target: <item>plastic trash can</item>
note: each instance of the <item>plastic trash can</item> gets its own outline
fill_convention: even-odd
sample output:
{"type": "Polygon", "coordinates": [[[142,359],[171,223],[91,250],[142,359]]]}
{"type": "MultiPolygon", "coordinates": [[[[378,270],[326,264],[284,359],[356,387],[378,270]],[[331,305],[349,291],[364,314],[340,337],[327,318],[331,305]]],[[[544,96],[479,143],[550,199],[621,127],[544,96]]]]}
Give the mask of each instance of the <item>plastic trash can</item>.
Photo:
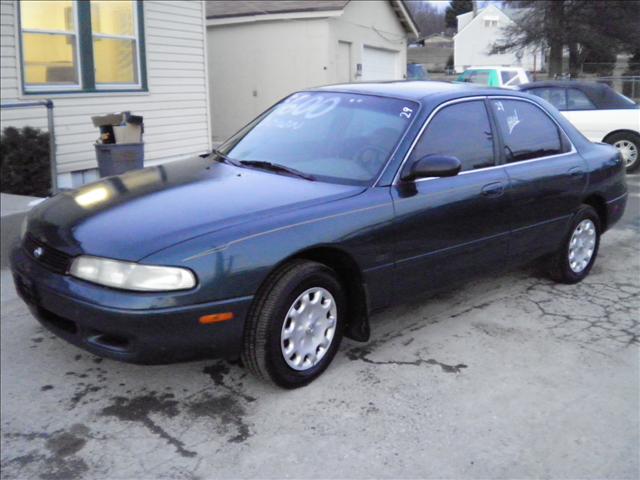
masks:
{"type": "Polygon", "coordinates": [[[127,172],[131,170],[144,168],[144,143],[132,143],[130,144],[95,144],[96,153],[100,177],[115,175],[127,172]]]}

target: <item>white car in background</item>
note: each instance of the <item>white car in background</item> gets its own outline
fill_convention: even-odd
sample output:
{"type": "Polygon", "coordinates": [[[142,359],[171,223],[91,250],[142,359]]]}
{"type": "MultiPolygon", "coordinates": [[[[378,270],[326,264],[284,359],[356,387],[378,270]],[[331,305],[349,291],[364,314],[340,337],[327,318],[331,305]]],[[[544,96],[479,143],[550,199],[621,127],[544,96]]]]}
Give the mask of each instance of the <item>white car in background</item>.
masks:
{"type": "Polygon", "coordinates": [[[460,82],[478,84],[493,87],[497,87],[515,89],[521,85],[527,84],[531,81],[527,73],[523,68],[517,67],[511,67],[488,66],[484,67],[470,67],[457,77],[456,81],[460,82]]]}
{"type": "Polygon", "coordinates": [[[640,106],[630,99],[616,92],[606,84],[593,82],[571,81],[545,81],[531,83],[521,87],[520,90],[537,95],[553,105],[586,137],[591,141],[608,143],[616,147],[620,150],[628,173],[635,171],[640,167],[640,106]]]}

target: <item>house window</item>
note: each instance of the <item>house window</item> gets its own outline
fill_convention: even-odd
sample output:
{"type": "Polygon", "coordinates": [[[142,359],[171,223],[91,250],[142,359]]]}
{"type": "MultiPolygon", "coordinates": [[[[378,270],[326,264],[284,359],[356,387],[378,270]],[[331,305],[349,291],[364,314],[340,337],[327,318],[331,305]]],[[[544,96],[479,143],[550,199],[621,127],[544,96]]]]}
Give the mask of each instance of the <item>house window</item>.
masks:
{"type": "Polygon", "coordinates": [[[70,0],[65,1],[30,1],[21,3],[21,18],[23,69],[23,73],[25,88],[60,87],[80,87],[78,52],[76,10],[74,3],[70,0]]]}
{"type": "Polygon", "coordinates": [[[135,0],[62,0],[48,1],[20,0],[19,7],[21,34],[21,51],[24,93],[59,93],[119,90],[146,90],[146,80],[144,60],[144,42],[142,2],[135,0]]]}
{"type": "Polygon", "coordinates": [[[485,27],[497,27],[498,25],[498,20],[496,19],[485,19],[484,22],[485,27]]]}

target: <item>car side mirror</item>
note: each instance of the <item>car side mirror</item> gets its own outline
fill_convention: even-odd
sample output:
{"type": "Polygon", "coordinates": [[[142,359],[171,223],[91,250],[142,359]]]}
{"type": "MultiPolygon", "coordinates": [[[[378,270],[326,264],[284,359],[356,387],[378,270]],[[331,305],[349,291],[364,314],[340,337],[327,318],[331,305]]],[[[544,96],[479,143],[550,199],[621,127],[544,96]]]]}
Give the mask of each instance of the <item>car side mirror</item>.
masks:
{"type": "Polygon", "coordinates": [[[402,180],[411,181],[421,178],[434,177],[448,177],[455,176],[461,171],[461,163],[459,159],[451,156],[435,155],[427,155],[414,162],[408,170],[402,175],[402,180]]]}

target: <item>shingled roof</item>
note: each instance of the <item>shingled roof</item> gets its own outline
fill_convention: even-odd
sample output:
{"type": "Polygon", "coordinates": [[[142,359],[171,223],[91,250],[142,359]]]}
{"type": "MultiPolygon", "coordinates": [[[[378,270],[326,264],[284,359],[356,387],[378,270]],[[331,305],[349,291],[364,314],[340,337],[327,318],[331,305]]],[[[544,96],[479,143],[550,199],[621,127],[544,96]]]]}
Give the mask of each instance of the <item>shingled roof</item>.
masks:
{"type": "Polygon", "coordinates": [[[310,12],[338,10],[342,10],[349,0],[278,0],[274,1],[262,0],[253,1],[235,0],[215,0],[206,2],[206,18],[221,18],[237,16],[255,15],[281,13],[310,12]]]}
{"type": "MultiPolygon", "coordinates": [[[[277,0],[273,1],[267,0],[210,0],[205,3],[206,7],[206,18],[210,20],[219,20],[227,18],[294,13],[305,13],[339,11],[343,10],[350,0],[277,0]]],[[[389,0],[400,21],[407,32],[417,35],[418,30],[409,10],[402,0],[389,0]]]]}

